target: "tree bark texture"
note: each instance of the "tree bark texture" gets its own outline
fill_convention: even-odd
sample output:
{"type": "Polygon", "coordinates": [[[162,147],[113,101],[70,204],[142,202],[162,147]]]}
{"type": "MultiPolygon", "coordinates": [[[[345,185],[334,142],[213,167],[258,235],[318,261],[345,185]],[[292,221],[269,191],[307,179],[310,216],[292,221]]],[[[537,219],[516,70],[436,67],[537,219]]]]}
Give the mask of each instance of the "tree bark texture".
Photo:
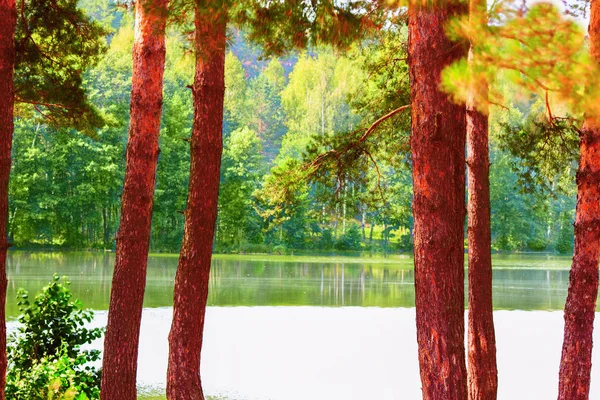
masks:
{"type": "Polygon", "coordinates": [[[5,387],[7,363],[6,352],[6,320],[5,309],[7,284],[6,269],[7,250],[9,246],[7,229],[8,221],[8,200],[9,180],[11,165],[11,152],[14,127],[14,79],[16,8],[15,0],[0,0],[0,141],[0,400],[5,400],[5,387]]]}
{"type": "MultiPolygon", "coordinates": [[[[575,239],[573,259],[570,275],[570,281],[564,315],[565,324],[563,345],[559,376],[559,400],[589,399],[592,350],[592,335],[598,289],[598,269],[600,246],[600,125],[598,116],[587,116],[580,137],[580,156],[577,174],[577,198],[575,224],[575,239]]],[[[592,0],[590,7],[590,19],[589,32],[591,52],[597,62],[600,62],[600,7],[599,0],[592,0]]]]}
{"type": "Polygon", "coordinates": [[[136,381],[139,335],[145,286],[157,163],[159,151],[158,142],[162,108],[162,97],[165,56],[165,32],[167,0],[143,0],[136,2],[132,86],[130,110],[131,117],[126,157],[126,169],[122,200],[120,227],[117,235],[116,260],[113,277],[102,369],[101,398],[105,400],[136,400],[136,381]]]}
{"type": "Polygon", "coordinates": [[[462,43],[450,42],[443,29],[449,20],[466,12],[465,5],[448,3],[434,8],[410,7],[409,12],[409,70],[411,82],[412,123],[411,138],[414,193],[413,208],[415,236],[414,256],[415,268],[415,295],[418,349],[423,399],[444,399],[467,400],[467,377],[464,340],[464,230],[465,206],[465,148],[466,140],[465,107],[454,104],[448,96],[440,90],[440,75],[443,68],[466,55],[467,47],[462,43]]]}
{"type": "Polygon", "coordinates": [[[191,168],[183,238],[178,267],[175,280],[173,318],[169,339],[169,356],[167,378],[167,399],[172,400],[204,400],[201,384],[200,364],[204,322],[208,292],[213,243],[217,212],[222,146],[222,127],[225,84],[224,75],[227,11],[224,6],[217,6],[208,1],[201,1],[196,5],[195,20],[196,69],[193,87],[194,103],[194,118],[191,141],[191,168]]]}
{"type": "MultiPolygon", "coordinates": [[[[469,306],[468,321],[468,390],[469,400],[492,400],[497,398],[497,380],[496,345],[493,316],[492,282],[490,194],[489,177],[488,110],[488,105],[481,102],[487,97],[488,85],[481,82],[479,87],[473,88],[466,105],[467,140],[468,156],[467,160],[468,170],[468,299],[469,306]]],[[[473,23],[480,21],[487,24],[487,2],[479,0],[470,0],[470,18],[473,23]]],[[[471,47],[469,58],[471,64],[476,56],[471,47]]]]}
{"type": "Polygon", "coordinates": [[[497,398],[497,379],[496,346],[493,317],[490,207],[488,130],[488,115],[480,111],[482,105],[478,105],[479,110],[470,100],[467,104],[468,179],[468,288],[469,307],[468,320],[468,388],[470,400],[489,400],[497,398]]]}

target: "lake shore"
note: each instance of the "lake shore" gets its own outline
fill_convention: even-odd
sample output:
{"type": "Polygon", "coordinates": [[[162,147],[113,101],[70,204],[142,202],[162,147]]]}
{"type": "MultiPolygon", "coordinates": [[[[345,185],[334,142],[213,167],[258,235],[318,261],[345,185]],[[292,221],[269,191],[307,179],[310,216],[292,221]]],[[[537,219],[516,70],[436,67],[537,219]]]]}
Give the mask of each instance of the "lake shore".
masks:
{"type": "MultiPolygon", "coordinates": [[[[415,310],[411,308],[344,307],[340,308],[304,307],[208,307],[202,365],[205,393],[230,400],[301,400],[367,399],[382,400],[420,399],[420,382],[418,369],[415,326],[415,310]]],[[[559,365],[563,331],[563,313],[559,311],[495,311],[494,316],[496,325],[499,377],[499,399],[547,399],[556,397],[559,365]]],[[[161,392],[165,385],[168,349],[167,340],[172,312],[170,308],[144,308],[138,368],[138,382],[145,392],[161,392]]],[[[593,373],[590,399],[600,395],[597,375],[593,373]]],[[[98,311],[93,324],[102,327],[106,322],[106,311],[98,311]]],[[[600,365],[598,353],[595,349],[593,364],[600,365]]],[[[595,343],[600,343],[600,333],[594,332],[595,343]]]]}

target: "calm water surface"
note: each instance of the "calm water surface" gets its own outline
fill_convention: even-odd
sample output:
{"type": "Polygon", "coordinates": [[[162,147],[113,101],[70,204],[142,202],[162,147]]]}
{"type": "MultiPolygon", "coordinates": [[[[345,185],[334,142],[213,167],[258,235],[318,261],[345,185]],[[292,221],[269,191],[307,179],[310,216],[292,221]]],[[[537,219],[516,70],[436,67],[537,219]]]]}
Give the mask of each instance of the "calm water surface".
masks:
{"type": "MultiPolygon", "coordinates": [[[[332,307],[347,306],[414,307],[414,275],[412,258],[407,256],[375,257],[268,256],[264,255],[221,256],[217,255],[213,261],[208,305],[219,306],[319,306],[332,307]]],[[[88,252],[38,252],[10,251],[8,257],[8,272],[9,284],[7,304],[7,314],[13,317],[18,314],[15,298],[19,286],[35,293],[48,283],[54,273],[69,276],[74,294],[87,307],[98,310],[108,309],[114,257],[114,253],[88,252]]],[[[570,257],[542,255],[495,255],[494,260],[494,304],[496,309],[558,310],[563,308],[568,286],[570,257]]],[[[177,262],[177,256],[151,255],[149,259],[145,303],[145,307],[162,307],[172,305],[173,284],[177,262]]]]}

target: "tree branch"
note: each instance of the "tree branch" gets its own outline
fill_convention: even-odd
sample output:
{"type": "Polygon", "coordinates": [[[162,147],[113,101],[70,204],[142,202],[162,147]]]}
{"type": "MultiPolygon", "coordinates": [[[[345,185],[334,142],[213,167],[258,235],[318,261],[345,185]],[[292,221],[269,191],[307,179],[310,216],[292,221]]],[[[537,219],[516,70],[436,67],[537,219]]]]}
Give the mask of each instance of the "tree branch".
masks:
{"type": "Polygon", "coordinates": [[[549,101],[549,97],[548,90],[546,90],[545,93],[545,103],[548,114],[550,124],[553,126],[554,124],[554,117],[553,117],[549,101]]]}
{"type": "Polygon", "coordinates": [[[69,108],[62,104],[52,103],[48,103],[31,100],[26,100],[16,96],[15,98],[15,102],[29,104],[37,106],[52,107],[56,107],[65,109],[69,108]]]}
{"type": "Polygon", "coordinates": [[[400,107],[394,110],[380,118],[371,125],[361,137],[359,140],[361,143],[365,141],[368,137],[377,127],[380,124],[386,120],[403,111],[406,109],[410,108],[411,104],[409,104],[400,107]]]}

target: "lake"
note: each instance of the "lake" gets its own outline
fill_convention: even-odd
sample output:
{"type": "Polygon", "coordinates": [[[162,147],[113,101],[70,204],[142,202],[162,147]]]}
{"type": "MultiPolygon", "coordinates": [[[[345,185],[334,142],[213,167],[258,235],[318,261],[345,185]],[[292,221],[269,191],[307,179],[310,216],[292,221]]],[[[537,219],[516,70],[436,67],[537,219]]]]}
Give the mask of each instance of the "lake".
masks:
{"type": "MultiPolygon", "coordinates": [[[[216,255],[213,263],[208,304],[212,306],[317,306],[334,307],[349,306],[372,307],[414,307],[414,281],[413,260],[410,256],[370,257],[353,257],[237,255],[216,255]]],[[[18,287],[22,287],[34,293],[49,282],[54,273],[69,276],[75,296],[87,307],[98,310],[108,310],[114,257],[114,253],[90,252],[36,252],[12,251],[8,254],[8,272],[7,315],[15,317],[18,313],[15,298],[18,287]]],[[[571,257],[544,255],[495,255],[494,260],[494,305],[496,309],[545,310],[561,310],[565,302],[571,257]]],[[[172,305],[173,284],[178,258],[172,255],[150,255],[148,265],[145,307],[163,307],[172,305]]]]}
{"type": "MultiPolygon", "coordinates": [[[[411,257],[398,255],[387,257],[217,255],[213,262],[202,364],[205,392],[219,400],[276,400],[419,399],[420,395],[414,315],[414,276],[411,257]]],[[[555,398],[563,328],[562,311],[567,292],[570,257],[543,255],[494,255],[494,298],[498,351],[499,399],[555,398]]],[[[15,298],[17,288],[23,287],[33,293],[49,282],[54,273],[69,276],[74,294],[88,307],[97,310],[94,325],[105,326],[115,254],[95,252],[36,252],[10,251],[8,258],[9,288],[6,308],[10,319],[18,314],[15,298]]],[[[178,257],[171,255],[152,255],[149,259],[145,305],[140,342],[138,381],[142,394],[159,394],[164,390],[174,276],[178,257]]],[[[593,373],[591,399],[598,384],[593,373]]],[[[594,365],[600,364],[594,351],[594,365]]],[[[600,336],[595,332],[595,341],[600,343],[600,336]]]]}

